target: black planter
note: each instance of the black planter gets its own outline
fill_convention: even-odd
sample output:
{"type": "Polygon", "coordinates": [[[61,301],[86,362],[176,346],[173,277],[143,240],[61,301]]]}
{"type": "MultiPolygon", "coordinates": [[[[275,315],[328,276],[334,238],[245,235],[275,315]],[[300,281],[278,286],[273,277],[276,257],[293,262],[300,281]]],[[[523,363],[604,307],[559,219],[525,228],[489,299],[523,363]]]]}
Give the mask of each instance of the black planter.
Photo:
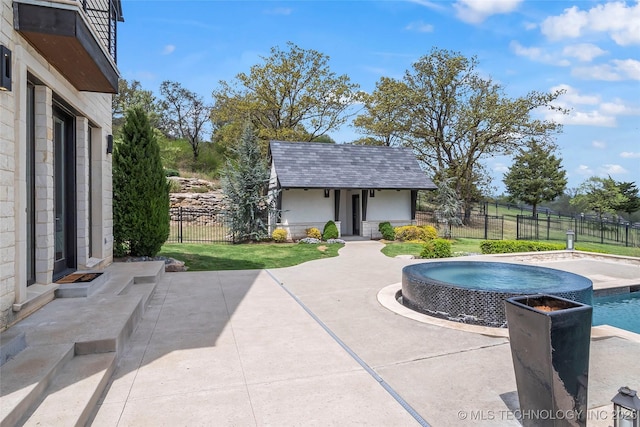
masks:
{"type": "Polygon", "coordinates": [[[549,295],[516,296],[506,301],[506,315],[520,407],[520,418],[524,426],[586,426],[587,414],[587,398],[590,338],[592,319],[592,307],[575,301],[549,295]],[[543,306],[550,307],[553,311],[544,311],[543,306]]]}

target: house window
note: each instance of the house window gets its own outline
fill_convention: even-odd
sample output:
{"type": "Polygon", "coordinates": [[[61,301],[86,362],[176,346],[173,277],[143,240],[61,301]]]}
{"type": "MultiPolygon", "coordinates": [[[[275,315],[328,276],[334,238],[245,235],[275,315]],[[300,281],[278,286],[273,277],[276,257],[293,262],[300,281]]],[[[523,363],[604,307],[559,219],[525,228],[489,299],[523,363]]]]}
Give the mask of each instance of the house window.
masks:
{"type": "Polygon", "coordinates": [[[26,126],[26,229],[26,249],[27,285],[35,284],[35,254],[36,250],[35,239],[35,138],[35,86],[28,82],[27,87],[26,126]]]}
{"type": "Polygon", "coordinates": [[[92,138],[92,134],[93,128],[89,126],[87,134],[87,147],[88,157],[87,161],[88,165],[88,231],[88,256],[90,259],[93,255],[93,186],[93,181],[92,177],[93,173],[92,160],[92,153],[93,149],[92,138]]]}

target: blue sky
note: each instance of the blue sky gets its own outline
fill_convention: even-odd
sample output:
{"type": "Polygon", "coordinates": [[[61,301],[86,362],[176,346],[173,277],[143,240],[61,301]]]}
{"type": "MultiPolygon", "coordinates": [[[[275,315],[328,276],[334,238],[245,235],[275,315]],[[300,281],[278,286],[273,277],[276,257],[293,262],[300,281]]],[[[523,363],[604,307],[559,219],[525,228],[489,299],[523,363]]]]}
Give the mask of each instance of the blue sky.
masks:
{"type": "MultiPolygon", "coordinates": [[[[569,115],[553,117],[539,113],[539,117],[553,118],[565,125],[557,140],[570,188],[575,188],[591,176],[610,176],[617,181],[636,182],[640,187],[640,3],[636,1],[563,1],[475,0],[441,1],[414,0],[400,1],[168,1],[122,0],[125,21],[118,26],[118,66],[124,79],[141,81],[143,88],[157,92],[162,80],[176,81],[212,102],[211,93],[220,80],[231,81],[238,74],[261,62],[275,45],[285,49],[289,40],[304,49],[314,49],[328,56],[330,69],[337,74],[346,74],[365,91],[371,92],[382,75],[399,79],[410,66],[434,47],[456,51],[479,60],[478,72],[502,84],[509,97],[522,96],[533,90],[547,92],[561,87],[568,92],[556,103],[572,110],[569,115]]],[[[502,175],[512,163],[508,157],[488,159],[487,166],[492,171],[496,195],[503,192],[502,175]]],[[[360,136],[352,127],[347,126],[329,135],[338,142],[350,142],[360,136]]]]}

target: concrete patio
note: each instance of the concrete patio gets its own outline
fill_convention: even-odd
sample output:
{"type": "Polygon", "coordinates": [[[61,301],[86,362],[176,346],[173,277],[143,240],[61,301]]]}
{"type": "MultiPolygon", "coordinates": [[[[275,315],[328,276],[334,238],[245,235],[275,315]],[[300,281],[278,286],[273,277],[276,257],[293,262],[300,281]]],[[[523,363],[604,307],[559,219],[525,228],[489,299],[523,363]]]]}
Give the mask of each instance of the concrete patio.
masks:
{"type": "MultiPolygon", "coordinates": [[[[518,425],[517,397],[508,339],[406,318],[384,307],[378,300],[379,290],[400,281],[402,266],[425,261],[384,257],[377,241],[349,241],[338,257],[310,262],[294,267],[269,270],[175,273],[159,274],[154,284],[132,284],[112,298],[106,289],[91,297],[56,300],[11,329],[24,331],[28,347],[2,366],[1,425],[61,425],[86,424],[96,426],[184,426],[341,425],[404,426],[518,425]],[[17,420],[8,417],[19,405],[17,397],[37,383],[15,374],[22,357],[35,349],[64,344],[53,338],[56,329],[67,331],[59,341],[105,343],[105,335],[117,335],[113,349],[87,355],[96,358],[85,370],[65,368],[65,364],[80,358],[77,349],[58,370],[68,375],[42,392],[38,409],[25,409],[17,420]],[[93,401],[74,403],[78,386],[102,370],[105,354],[112,359],[92,387],[99,391],[93,401]],[[121,332],[131,321],[118,320],[139,303],[142,294],[145,306],[132,333],[121,332]],[[69,329],[70,316],[75,318],[79,326],[69,329]]],[[[610,400],[622,385],[640,389],[640,341],[611,336],[616,332],[603,330],[592,339],[589,387],[590,426],[612,425],[610,400]]],[[[640,281],[640,266],[603,260],[589,261],[564,259],[561,268],[596,276],[599,283],[640,281]]]]}

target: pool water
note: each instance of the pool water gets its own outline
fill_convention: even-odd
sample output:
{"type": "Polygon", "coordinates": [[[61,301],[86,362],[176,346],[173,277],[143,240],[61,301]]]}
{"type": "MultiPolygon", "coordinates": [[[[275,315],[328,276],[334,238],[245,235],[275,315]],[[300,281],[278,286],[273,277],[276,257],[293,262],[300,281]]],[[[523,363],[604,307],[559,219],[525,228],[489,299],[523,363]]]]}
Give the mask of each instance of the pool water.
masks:
{"type": "Polygon", "coordinates": [[[607,324],[616,327],[640,334],[640,292],[633,292],[593,298],[593,325],[595,326],[607,324]]]}
{"type": "Polygon", "coordinates": [[[576,274],[551,268],[509,263],[469,261],[456,261],[454,262],[433,262],[413,265],[409,268],[413,275],[425,277],[436,281],[449,284],[457,287],[480,290],[520,293],[556,293],[560,288],[564,291],[580,290],[591,285],[591,281],[587,278],[576,274]]]}

